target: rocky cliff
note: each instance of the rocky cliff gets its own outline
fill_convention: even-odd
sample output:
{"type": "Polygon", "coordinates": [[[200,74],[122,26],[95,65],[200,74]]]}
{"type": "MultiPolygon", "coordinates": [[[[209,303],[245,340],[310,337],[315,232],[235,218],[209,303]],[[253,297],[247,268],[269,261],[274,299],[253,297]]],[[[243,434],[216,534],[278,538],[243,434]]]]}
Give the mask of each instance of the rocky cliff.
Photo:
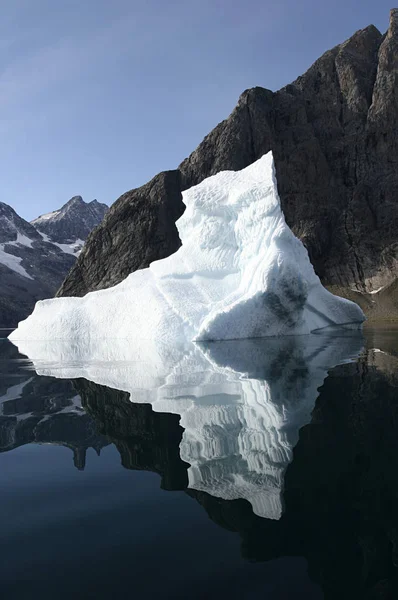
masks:
{"type": "Polygon", "coordinates": [[[372,25],[355,33],[350,39],[327,52],[293,83],[276,92],[258,87],[245,91],[231,115],[216,127],[176,170],[160,174],[143,187],[128,192],[116,201],[102,223],[90,236],[85,248],[60,289],[58,295],[80,295],[119,283],[127,274],[175,251],[180,243],[174,221],[183,213],[181,191],[222,170],[243,168],[271,149],[274,154],[280,196],[287,223],[306,246],[312,262],[323,283],[335,291],[359,301],[368,313],[383,313],[387,316],[396,310],[393,300],[398,264],[398,206],[396,200],[398,189],[397,117],[398,113],[398,12],[395,8],[391,13],[389,30],[384,36],[372,25]],[[382,287],[385,301],[377,299],[382,287]]]}

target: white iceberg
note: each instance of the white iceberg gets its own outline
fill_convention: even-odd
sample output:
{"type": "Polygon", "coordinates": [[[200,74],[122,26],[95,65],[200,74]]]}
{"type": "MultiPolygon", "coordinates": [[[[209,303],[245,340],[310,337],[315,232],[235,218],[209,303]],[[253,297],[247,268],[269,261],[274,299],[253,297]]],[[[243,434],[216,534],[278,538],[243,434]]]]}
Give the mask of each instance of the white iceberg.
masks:
{"type": "Polygon", "coordinates": [[[356,304],[333,295],[323,288],[311,264],[305,247],[293,234],[285,222],[278,195],[272,153],[268,153],[252,165],[238,172],[221,172],[184,192],[185,213],[176,224],[183,244],[174,255],[151,264],[149,268],[134,272],[114,288],[89,293],[83,298],[60,298],[38,302],[33,312],[10,336],[10,340],[33,339],[88,339],[97,338],[150,339],[156,343],[169,343],[175,340],[215,340],[249,338],[309,333],[327,327],[339,325],[360,326],[365,317],[356,304]]]}
{"type": "Polygon", "coordinates": [[[151,403],[153,411],[179,414],[184,432],[180,447],[180,458],[190,465],[188,472],[189,487],[228,500],[243,498],[250,502],[256,515],[276,520],[282,515],[284,473],[291,460],[301,427],[309,422],[321,386],[329,369],[340,363],[356,359],[363,346],[362,333],[342,331],[304,336],[288,336],[277,338],[217,342],[206,344],[187,343],[170,347],[161,345],[156,348],[150,343],[133,344],[126,340],[79,342],[62,341],[18,342],[19,351],[30,356],[39,375],[70,379],[85,378],[98,384],[128,392],[133,403],[151,403]]]}

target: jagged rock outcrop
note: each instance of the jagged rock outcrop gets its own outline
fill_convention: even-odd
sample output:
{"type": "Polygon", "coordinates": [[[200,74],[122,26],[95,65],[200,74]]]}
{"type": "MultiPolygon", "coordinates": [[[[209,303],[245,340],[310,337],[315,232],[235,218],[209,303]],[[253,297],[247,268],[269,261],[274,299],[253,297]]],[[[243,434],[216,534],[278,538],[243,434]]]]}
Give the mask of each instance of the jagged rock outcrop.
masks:
{"type": "Polygon", "coordinates": [[[388,287],[396,280],[398,264],[398,207],[396,200],[398,191],[397,140],[398,93],[396,83],[398,64],[398,11],[392,10],[389,31],[384,36],[372,25],[355,33],[350,39],[327,52],[302,76],[276,93],[257,87],[244,92],[232,114],[215,128],[177,170],[158,175],[149,184],[125,194],[114,204],[103,222],[91,235],[81,255],[59,291],[59,295],[80,295],[119,283],[127,274],[175,251],[180,244],[174,223],[183,211],[180,192],[222,170],[243,168],[271,149],[274,154],[281,202],[288,224],[307,247],[312,262],[323,283],[334,291],[359,301],[368,313],[383,313],[388,316],[395,311],[390,299],[395,290],[388,287]],[[387,299],[376,301],[377,294],[369,295],[383,287],[387,299]]]}
{"type": "Polygon", "coordinates": [[[173,253],[179,248],[180,242],[175,222],[182,214],[184,209],[181,196],[180,175],[178,171],[169,171],[158,175],[143,187],[124,194],[108,212],[103,221],[90,235],[87,240],[83,258],[77,260],[71,273],[62,285],[58,295],[74,295],[81,296],[91,290],[111,287],[122,280],[135,270],[147,267],[150,263],[173,253]]]}

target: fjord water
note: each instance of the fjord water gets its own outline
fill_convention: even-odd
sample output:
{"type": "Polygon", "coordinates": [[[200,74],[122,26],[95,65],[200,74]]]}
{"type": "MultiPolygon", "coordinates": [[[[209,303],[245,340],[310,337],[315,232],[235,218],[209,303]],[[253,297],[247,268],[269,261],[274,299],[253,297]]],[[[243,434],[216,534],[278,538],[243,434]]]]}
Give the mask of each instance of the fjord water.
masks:
{"type": "Polygon", "coordinates": [[[122,360],[114,364],[90,363],[87,356],[55,361],[32,363],[4,338],[0,343],[0,511],[2,522],[0,577],[4,598],[130,597],[143,598],[322,598],[388,597],[396,588],[398,533],[398,434],[398,330],[383,328],[336,337],[288,340],[220,345],[189,354],[163,375],[156,371],[158,389],[138,387],[136,367],[122,360]],[[116,389],[104,385],[111,380],[116,389]]]}

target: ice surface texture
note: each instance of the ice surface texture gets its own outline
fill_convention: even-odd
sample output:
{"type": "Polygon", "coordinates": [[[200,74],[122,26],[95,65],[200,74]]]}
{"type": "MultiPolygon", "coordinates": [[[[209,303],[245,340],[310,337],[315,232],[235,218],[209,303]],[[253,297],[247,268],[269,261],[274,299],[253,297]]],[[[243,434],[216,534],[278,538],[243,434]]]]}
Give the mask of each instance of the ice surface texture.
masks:
{"type": "Polygon", "coordinates": [[[278,195],[272,153],[268,153],[252,165],[238,172],[222,172],[183,193],[186,211],[176,224],[183,244],[174,255],[151,264],[149,268],[133,273],[116,287],[87,294],[84,298],[60,298],[38,302],[32,315],[20,324],[10,339],[35,339],[112,338],[149,339],[163,343],[178,339],[195,340],[220,340],[310,333],[325,327],[363,323],[364,316],[360,308],[350,301],[336,297],[324,289],[314,271],[304,246],[293,234],[285,222],[278,195]]]}
{"type": "Polygon", "coordinates": [[[250,502],[255,513],[262,517],[277,519],[282,515],[284,473],[293,456],[293,449],[298,440],[299,429],[309,421],[321,385],[329,369],[340,363],[356,358],[364,345],[361,331],[340,331],[312,335],[196,344],[191,343],[153,346],[152,341],[143,341],[133,344],[128,340],[110,340],[73,341],[26,341],[18,343],[19,351],[33,359],[35,368],[39,375],[70,379],[83,377],[98,384],[128,392],[133,403],[150,403],[154,411],[179,414],[184,432],[180,447],[180,458],[190,465],[188,472],[189,487],[229,500],[243,498],[250,502]]]}

